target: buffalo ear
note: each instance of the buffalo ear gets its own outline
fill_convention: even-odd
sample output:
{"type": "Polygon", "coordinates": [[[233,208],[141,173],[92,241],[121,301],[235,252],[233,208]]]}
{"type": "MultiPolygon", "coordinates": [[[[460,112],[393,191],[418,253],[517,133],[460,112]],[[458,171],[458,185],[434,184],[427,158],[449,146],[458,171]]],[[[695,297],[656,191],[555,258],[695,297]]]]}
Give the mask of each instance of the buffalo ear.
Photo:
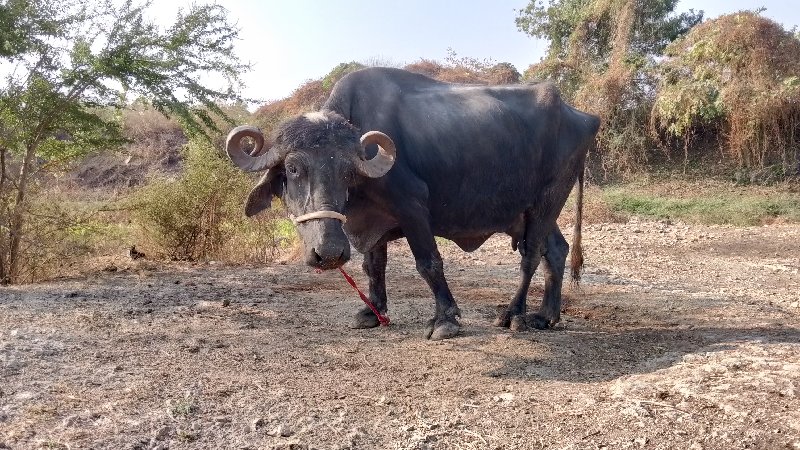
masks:
{"type": "Polygon", "coordinates": [[[252,189],[248,195],[245,207],[245,216],[251,217],[265,210],[270,208],[273,196],[283,197],[283,183],[282,179],[283,173],[279,170],[269,169],[259,181],[257,185],[252,189]]]}

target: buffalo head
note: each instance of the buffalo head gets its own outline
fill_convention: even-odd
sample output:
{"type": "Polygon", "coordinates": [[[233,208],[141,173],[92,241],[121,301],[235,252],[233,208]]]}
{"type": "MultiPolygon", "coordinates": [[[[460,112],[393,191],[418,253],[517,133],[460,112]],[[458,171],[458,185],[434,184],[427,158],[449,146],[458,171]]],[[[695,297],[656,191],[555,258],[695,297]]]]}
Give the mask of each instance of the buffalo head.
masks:
{"type": "Polygon", "coordinates": [[[246,171],[267,171],[259,183],[249,194],[245,209],[246,216],[251,216],[270,207],[273,195],[281,198],[297,227],[304,244],[306,264],[322,269],[338,268],[350,259],[350,245],[341,227],[346,220],[345,209],[349,189],[355,186],[365,177],[376,178],[385,175],[393,165],[395,157],[395,147],[389,136],[373,130],[361,136],[357,129],[341,116],[332,112],[322,111],[303,115],[287,120],[278,127],[272,147],[266,149],[264,136],[259,129],[251,126],[240,126],[230,131],[226,144],[226,150],[230,158],[237,166],[246,171]],[[369,160],[365,156],[365,148],[372,144],[378,144],[378,154],[369,160]],[[251,138],[255,143],[254,149],[248,153],[242,147],[243,138],[251,138]]]}

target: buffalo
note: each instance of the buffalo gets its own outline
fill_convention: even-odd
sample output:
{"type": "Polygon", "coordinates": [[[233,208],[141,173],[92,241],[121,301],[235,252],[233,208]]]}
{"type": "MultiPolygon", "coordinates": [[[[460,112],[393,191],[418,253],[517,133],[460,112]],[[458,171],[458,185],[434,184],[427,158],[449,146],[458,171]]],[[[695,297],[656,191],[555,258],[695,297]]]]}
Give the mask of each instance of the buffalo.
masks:
{"type": "MultiPolygon", "coordinates": [[[[388,242],[405,237],[416,262],[417,271],[428,284],[435,299],[435,314],[426,325],[426,338],[437,340],[458,335],[460,312],[447,283],[435,236],[450,239],[466,252],[477,250],[493,233],[508,233],[513,248],[521,253],[521,282],[507,309],[498,316],[495,325],[516,330],[550,327],[560,320],[561,290],[569,246],[555,222],[576,182],[578,187],[571,270],[577,277],[583,262],[580,244],[584,165],[600,125],[600,120],[565,103],[553,83],[488,86],[444,83],[413,72],[390,68],[367,68],[348,74],[338,81],[321,109],[289,119],[278,126],[268,147],[264,135],[254,126],[239,126],[230,132],[225,147],[232,161],[244,171],[266,171],[247,198],[245,212],[248,217],[270,208],[273,197],[281,198],[303,241],[305,263],[320,269],[338,269],[350,259],[351,246],[364,255],[363,269],[369,279],[369,297],[381,314],[388,310],[385,279],[388,242]],[[526,301],[531,279],[543,256],[545,293],[538,313],[527,314],[526,301]],[[249,152],[243,150],[243,138],[255,140],[255,148],[249,152]]],[[[377,327],[379,318],[367,307],[356,313],[353,328],[377,327]]]]}

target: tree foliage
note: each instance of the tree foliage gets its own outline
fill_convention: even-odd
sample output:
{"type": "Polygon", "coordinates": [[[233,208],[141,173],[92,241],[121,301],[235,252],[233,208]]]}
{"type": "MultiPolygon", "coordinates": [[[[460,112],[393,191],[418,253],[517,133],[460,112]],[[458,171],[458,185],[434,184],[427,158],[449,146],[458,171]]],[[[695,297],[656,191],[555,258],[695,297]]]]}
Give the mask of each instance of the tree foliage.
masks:
{"type": "Polygon", "coordinates": [[[746,167],[780,164],[785,172],[796,170],[800,153],[800,39],[773,21],[760,16],[755,12],[743,11],[718,18],[699,25],[683,38],[672,43],[666,50],[667,58],[661,66],[662,75],[653,113],[653,125],[662,132],[688,141],[694,133],[709,129],[717,130],[716,137],[720,144],[739,165],[746,167]]]}
{"type": "Polygon", "coordinates": [[[615,171],[638,167],[645,162],[649,145],[647,138],[642,132],[646,125],[655,84],[652,70],[666,45],[702,20],[702,13],[689,12],[675,15],[673,12],[678,0],[554,0],[546,4],[541,0],[534,0],[520,12],[516,22],[519,29],[532,36],[549,40],[550,46],[546,55],[541,61],[529,67],[524,76],[528,79],[547,79],[555,81],[568,101],[601,117],[603,125],[597,141],[601,156],[600,161],[605,169],[615,171]]]}
{"type": "Polygon", "coordinates": [[[550,78],[560,74],[566,80],[574,80],[578,83],[563,83],[561,87],[572,94],[586,78],[596,71],[602,71],[609,67],[616,53],[623,53],[625,62],[639,64],[661,54],[666,46],[702,20],[702,13],[688,12],[676,15],[672,13],[679,0],[555,0],[546,4],[543,0],[534,0],[527,7],[520,11],[516,21],[518,29],[534,37],[548,40],[550,44],[546,57],[541,63],[533,66],[529,75],[550,78]]]}
{"type": "Polygon", "coordinates": [[[59,2],[47,0],[0,0],[0,57],[3,61],[5,84],[0,90],[0,249],[0,280],[13,281],[19,267],[28,191],[32,183],[41,181],[41,172],[91,152],[112,148],[124,142],[118,114],[113,113],[135,97],[145,99],[160,112],[178,118],[189,133],[204,136],[216,128],[214,116],[226,116],[219,104],[241,100],[236,91],[239,73],[249,68],[235,57],[232,47],[239,31],[228,22],[226,9],[216,5],[199,5],[180,12],[173,25],[163,28],[146,16],[149,3],[136,4],[133,0],[66,0],[59,2]],[[226,82],[223,88],[207,87],[210,77],[218,77],[226,82]]]}

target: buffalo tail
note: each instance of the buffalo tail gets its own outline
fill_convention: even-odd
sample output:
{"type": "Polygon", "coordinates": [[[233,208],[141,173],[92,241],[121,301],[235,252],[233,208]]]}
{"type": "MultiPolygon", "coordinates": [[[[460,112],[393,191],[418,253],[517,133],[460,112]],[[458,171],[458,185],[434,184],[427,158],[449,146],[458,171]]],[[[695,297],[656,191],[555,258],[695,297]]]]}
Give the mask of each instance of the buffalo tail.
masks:
{"type": "Polygon", "coordinates": [[[584,174],[585,170],[582,166],[577,178],[577,187],[575,207],[575,221],[573,233],[573,239],[571,247],[570,261],[572,281],[577,284],[580,280],[582,270],[584,262],[583,253],[581,242],[583,200],[584,182],[584,174]]]}

